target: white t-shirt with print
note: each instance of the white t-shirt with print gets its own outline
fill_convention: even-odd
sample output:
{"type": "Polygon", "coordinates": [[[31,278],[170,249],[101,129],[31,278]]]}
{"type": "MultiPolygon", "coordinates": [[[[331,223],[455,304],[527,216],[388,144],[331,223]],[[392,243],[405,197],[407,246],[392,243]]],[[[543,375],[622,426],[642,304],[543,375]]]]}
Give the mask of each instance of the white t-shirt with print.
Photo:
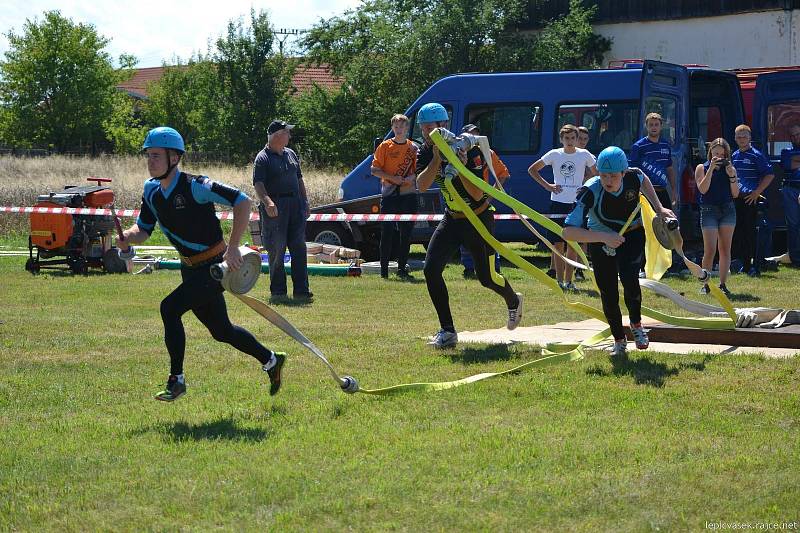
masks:
{"type": "Polygon", "coordinates": [[[596,164],[596,159],[589,151],[579,148],[572,154],[566,154],[563,148],[550,150],[541,158],[544,163],[552,167],[554,179],[554,184],[562,186],[561,193],[551,193],[551,201],[571,204],[575,202],[577,191],[583,184],[586,168],[590,168],[596,164]]]}

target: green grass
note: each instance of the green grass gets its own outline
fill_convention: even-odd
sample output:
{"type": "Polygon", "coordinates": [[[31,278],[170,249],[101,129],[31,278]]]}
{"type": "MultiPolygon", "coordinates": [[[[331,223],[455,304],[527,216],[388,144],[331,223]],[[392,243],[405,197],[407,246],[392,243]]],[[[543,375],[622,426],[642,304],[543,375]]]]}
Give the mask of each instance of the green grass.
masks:
{"type": "MultiPolygon", "coordinates": [[[[390,397],[347,396],[337,390],[319,360],[231,297],[227,298],[231,319],[253,331],[267,346],[290,352],[281,394],[270,399],[266,377],[252,359],[214,341],[192,315],[186,315],[188,395],[169,405],[152,400],[169,372],[158,308],[160,300],[178,284],[179,273],[161,270],[149,276],[30,274],[23,271],[24,258],[0,258],[3,304],[0,327],[0,530],[343,530],[701,530],[706,522],[797,521],[800,413],[800,358],[777,360],[751,355],[677,355],[634,351],[629,361],[613,365],[606,354],[592,350],[584,361],[543,368],[438,393],[412,393],[390,397]]],[[[506,369],[538,356],[535,347],[467,345],[443,353],[430,350],[422,339],[438,326],[420,273],[416,283],[382,282],[376,275],[357,278],[311,278],[316,300],[311,306],[278,306],[279,310],[321,348],[340,372],[352,374],[369,389],[406,382],[450,380],[481,372],[506,369]]],[[[501,327],[505,320],[502,301],[473,281],[462,280],[455,264],[446,271],[456,323],[461,330],[501,327]]],[[[784,269],[757,280],[735,275],[729,285],[742,305],[796,306],[800,271],[784,269]]],[[[517,269],[503,271],[526,296],[525,326],[579,318],[517,269]]],[[[678,312],[662,299],[645,293],[645,302],[661,310],[678,312]]],[[[697,282],[670,280],[674,288],[696,295],[697,282]]],[[[266,297],[266,280],[262,279],[253,295],[266,297]]],[[[543,257],[521,246],[522,252],[543,265],[543,257]]],[[[584,294],[577,298],[599,305],[597,299],[584,294]]]]}

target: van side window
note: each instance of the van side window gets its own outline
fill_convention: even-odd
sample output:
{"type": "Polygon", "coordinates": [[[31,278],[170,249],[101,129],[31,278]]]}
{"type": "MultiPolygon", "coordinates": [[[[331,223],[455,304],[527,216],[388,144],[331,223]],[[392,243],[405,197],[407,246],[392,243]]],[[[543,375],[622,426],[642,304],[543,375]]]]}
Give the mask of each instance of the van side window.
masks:
{"type": "MultiPolygon", "coordinates": [[[[416,120],[417,112],[415,111],[413,115],[409,117],[412,124],[410,138],[416,140],[422,140],[422,135],[420,127],[416,120]]],[[[453,111],[451,106],[446,104],[442,104],[445,108],[448,114],[448,129],[451,129],[452,123],[452,119],[453,111]]],[[[388,135],[391,136],[392,132],[390,131],[388,135]]]]}
{"type": "Polygon", "coordinates": [[[590,138],[587,149],[595,155],[608,146],[617,146],[626,151],[630,150],[633,143],[637,140],[639,112],[639,104],[635,101],[623,102],[581,103],[562,104],[558,108],[558,117],[557,126],[554,132],[554,146],[560,146],[559,133],[561,127],[566,124],[572,124],[586,127],[589,131],[590,138]]]}
{"type": "Polygon", "coordinates": [[[472,123],[478,126],[482,135],[487,136],[493,150],[500,154],[534,154],[539,150],[540,138],[541,105],[533,103],[513,103],[511,104],[474,104],[467,107],[464,124],[472,123]]]}
{"type": "Polygon", "coordinates": [[[652,112],[658,113],[663,117],[661,137],[674,147],[676,136],[676,124],[677,101],[674,97],[662,95],[655,95],[647,98],[645,104],[646,109],[645,115],[652,112]]]}
{"type": "Polygon", "coordinates": [[[791,148],[792,144],[789,134],[790,127],[800,125],[800,101],[789,101],[775,104],[769,106],[767,112],[767,139],[768,145],[766,150],[773,159],[780,158],[781,150],[791,148]]]}

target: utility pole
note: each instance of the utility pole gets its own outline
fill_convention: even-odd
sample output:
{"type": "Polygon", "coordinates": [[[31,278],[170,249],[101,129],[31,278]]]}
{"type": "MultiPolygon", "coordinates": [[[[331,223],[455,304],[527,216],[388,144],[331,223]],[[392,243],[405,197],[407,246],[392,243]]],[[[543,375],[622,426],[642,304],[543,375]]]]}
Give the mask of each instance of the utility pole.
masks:
{"type": "Polygon", "coordinates": [[[288,29],[282,28],[273,32],[276,35],[283,36],[278,38],[279,44],[279,49],[280,55],[284,56],[284,45],[286,41],[291,35],[296,37],[303,33],[307,33],[307,30],[297,29],[288,29]]]}

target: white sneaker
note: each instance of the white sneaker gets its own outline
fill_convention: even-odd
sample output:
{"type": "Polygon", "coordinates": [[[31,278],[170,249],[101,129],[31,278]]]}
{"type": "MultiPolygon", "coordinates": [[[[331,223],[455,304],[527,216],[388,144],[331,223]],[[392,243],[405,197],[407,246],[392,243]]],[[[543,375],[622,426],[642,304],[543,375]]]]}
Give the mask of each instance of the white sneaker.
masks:
{"type": "Polygon", "coordinates": [[[458,337],[456,332],[451,332],[441,329],[433,336],[432,340],[428,342],[428,344],[438,349],[442,349],[452,347],[456,345],[458,341],[458,337]]]}
{"type": "Polygon", "coordinates": [[[523,313],[523,297],[522,293],[516,292],[518,299],[518,304],[516,308],[512,309],[508,309],[508,315],[507,330],[514,330],[518,326],[521,321],[523,313]]]}
{"type": "Polygon", "coordinates": [[[627,339],[622,339],[620,340],[615,340],[614,344],[611,350],[612,357],[621,357],[627,355],[627,339]]]}

